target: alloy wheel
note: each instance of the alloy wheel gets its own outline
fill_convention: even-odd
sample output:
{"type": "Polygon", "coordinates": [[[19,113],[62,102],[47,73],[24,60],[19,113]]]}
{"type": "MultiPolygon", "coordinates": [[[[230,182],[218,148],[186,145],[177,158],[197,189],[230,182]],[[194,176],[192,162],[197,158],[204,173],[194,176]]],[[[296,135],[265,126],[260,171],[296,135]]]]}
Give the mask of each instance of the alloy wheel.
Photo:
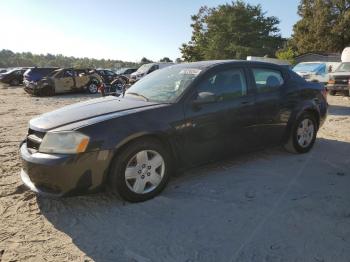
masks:
{"type": "Polygon", "coordinates": [[[157,188],[162,181],[165,171],[165,162],[162,156],[157,152],[153,150],[142,150],[137,153],[131,158],[126,166],[125,173],[125,180],[126,184],[131,191],[137,194],[143,194],[151,192],[157,188]]]}
{"type": "Polygon", "coordinates": [[[308,147],[311,143],[312,142],[315,130],[315,127],[313,121],[307,118],[303,120],[302,120],[299,125],[297,129],[297,140],[299,145],[304,148],[308,147]]]}
{"type": "Polygon", "coordinates": [[[91,83],[88,88],[90,93],[94,94],[95,93],[98,91],[98,88],[96,84],[95,83],[91,83]]]}

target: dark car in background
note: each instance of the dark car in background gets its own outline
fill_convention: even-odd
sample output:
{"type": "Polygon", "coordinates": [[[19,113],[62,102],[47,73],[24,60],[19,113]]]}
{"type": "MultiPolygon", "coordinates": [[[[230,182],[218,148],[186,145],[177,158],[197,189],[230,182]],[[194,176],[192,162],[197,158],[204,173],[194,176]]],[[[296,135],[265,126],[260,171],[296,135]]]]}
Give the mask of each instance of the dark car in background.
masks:
{"type": "Polygon", "coordinates": [[[112,81],[118,77],[118,76],[114,71],[106,69],[97,69],[96,71],[102,78],[104,83],[107,84],[111,84],[112,81]]]}
{"type": "Polygon", "coordinates": [[[25,72],[23,76],[23,82],[24,86],[28,88],[29,87],[32,85],[37,85],[37,82],[41,80],[44,77],[48,75],[55,70],[59,69],[56,67],[34,67],[36,68],[31,68],[26,71],[25,72]]]}
{"type": "Polygon", "coordinates": [[[13,69],[2,74],[0,74],[0,82],[11,85],[11,86],[15,86],[19,85],[23,83],[23,75],[28,68],[15,68],[17,69],[13,69]]]}
{"type": "Polygon", "coordinates": [[[104,185],[128,201],[143,201],[154,197],[164,189],[172,172],[177,169],[192,166],[219,159],[230,154],[239,153],[277,144],[283,144],[287,150],[297,153],[306,153],[313,147],[318,129],[324,123],[327,113],[326,89],[320,84],[306,81],[294,72],[284,67],[268,63],[244,61],[204,61],[170,66],[147,75],[128,89],[123,97],[108,96],[68,106],[32,119],[29,123],[28,135],[20,147],[22,162],[21,179],[34,192],[56,196],[67,195],[96,190],[104,185]]]}
{"type": "Polygon", "coordinates": [[[130,75],[138,70],[135,68],[122,68],[120,69],[119,69],[116,73],[121,76],[123,76],[129,78],[130,78],[130,75]]]}

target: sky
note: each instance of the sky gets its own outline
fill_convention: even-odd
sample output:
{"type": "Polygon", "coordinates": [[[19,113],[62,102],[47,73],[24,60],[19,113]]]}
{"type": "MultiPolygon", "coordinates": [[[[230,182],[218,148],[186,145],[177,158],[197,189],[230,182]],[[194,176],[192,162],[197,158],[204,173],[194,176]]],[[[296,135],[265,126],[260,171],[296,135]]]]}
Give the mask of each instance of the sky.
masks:
{"type": "MultiPolygon", "coordinates": [[[[191,36],[191,15],[196,14],[201,6],[205,5],[212,7],[232,1],[230,0],[129,0],[77,0],[73,1],[69,0],[0,0],[0,22],[1,28],[0,49],[7,49],[17,52],[31,52],[37,54],[61,54],[69,56],[103,59],[114,59],[137,62],[143,57],[156,61],[164,57],[168,57],[173,60],[181,56],[179,48],[181,44],[189,41],[191,36]]],[[[246,0],[245,2],[252,4],[260,4],[268,16],[277,16],[280,20],[280,27],[283,38],[291,35],[293,26],[299,18],[297,12],[298,0],[246,0]]]]}

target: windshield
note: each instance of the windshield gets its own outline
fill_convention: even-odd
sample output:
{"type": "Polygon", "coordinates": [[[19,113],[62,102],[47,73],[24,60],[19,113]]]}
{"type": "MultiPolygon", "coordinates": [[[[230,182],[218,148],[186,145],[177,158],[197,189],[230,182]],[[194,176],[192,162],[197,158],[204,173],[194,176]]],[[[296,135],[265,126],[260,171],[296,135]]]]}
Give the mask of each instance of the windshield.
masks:
{"type": "Polygon", "coordinates": [[[122,69],[118,69],[116,72],[116,74],[124,74],[127,69],[125,68],[120,68],[122,69]]]}
{"type": "Polygon", "coordinates": [[[153,64],[145,64],[141,66],[137,71],[137,73],[145,73],[151,68],[153,64]]]}
{"type": "Polygon", "coordinates": [[[293,69],[293,71],[298,72],[316,72],[325,64],[321,63],[298,63],[293,69]]]}
{"type": "Polygon", "coordinates": [[[186,68],[182,66],[172,66],[161,69],[163,70],[158,70],[148,75],[140,80],[128,89],[125,95],[127,97],[142,99],[149,101],[159,102],[166,103],[171,103],[175,101],[184,91],[200,72],[200,70],[196,68],[186,68]]]}
{"type": "Polygon", "coordinates": [[[350,62],[345,62],[347,63],[341,63],[339,67],[334,71],[336,72],[350,72],[350,62]]]}
{"type": "Polygon", "coordinates": [[[54,76],[54,75],[60,71],[62,70],[60,69],[56,70],[55,70],[48,74],[47,76],[50,77],[54,76]]]}

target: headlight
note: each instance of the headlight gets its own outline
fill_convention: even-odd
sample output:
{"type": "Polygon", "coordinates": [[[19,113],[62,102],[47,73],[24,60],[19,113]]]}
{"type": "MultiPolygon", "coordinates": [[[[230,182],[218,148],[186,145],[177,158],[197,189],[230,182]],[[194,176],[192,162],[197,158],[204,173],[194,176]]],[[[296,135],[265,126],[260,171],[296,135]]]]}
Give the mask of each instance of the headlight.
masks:
{"type": "Polygon", "coordinates": [[[85,151],[88,145],[89,141],[89,137],[78,132],[70,131],[66,132],[47,132],[45,135],[39,148],[39,152],[46,153],[51,153],[72,154],[81,153],[85,151]]]}

